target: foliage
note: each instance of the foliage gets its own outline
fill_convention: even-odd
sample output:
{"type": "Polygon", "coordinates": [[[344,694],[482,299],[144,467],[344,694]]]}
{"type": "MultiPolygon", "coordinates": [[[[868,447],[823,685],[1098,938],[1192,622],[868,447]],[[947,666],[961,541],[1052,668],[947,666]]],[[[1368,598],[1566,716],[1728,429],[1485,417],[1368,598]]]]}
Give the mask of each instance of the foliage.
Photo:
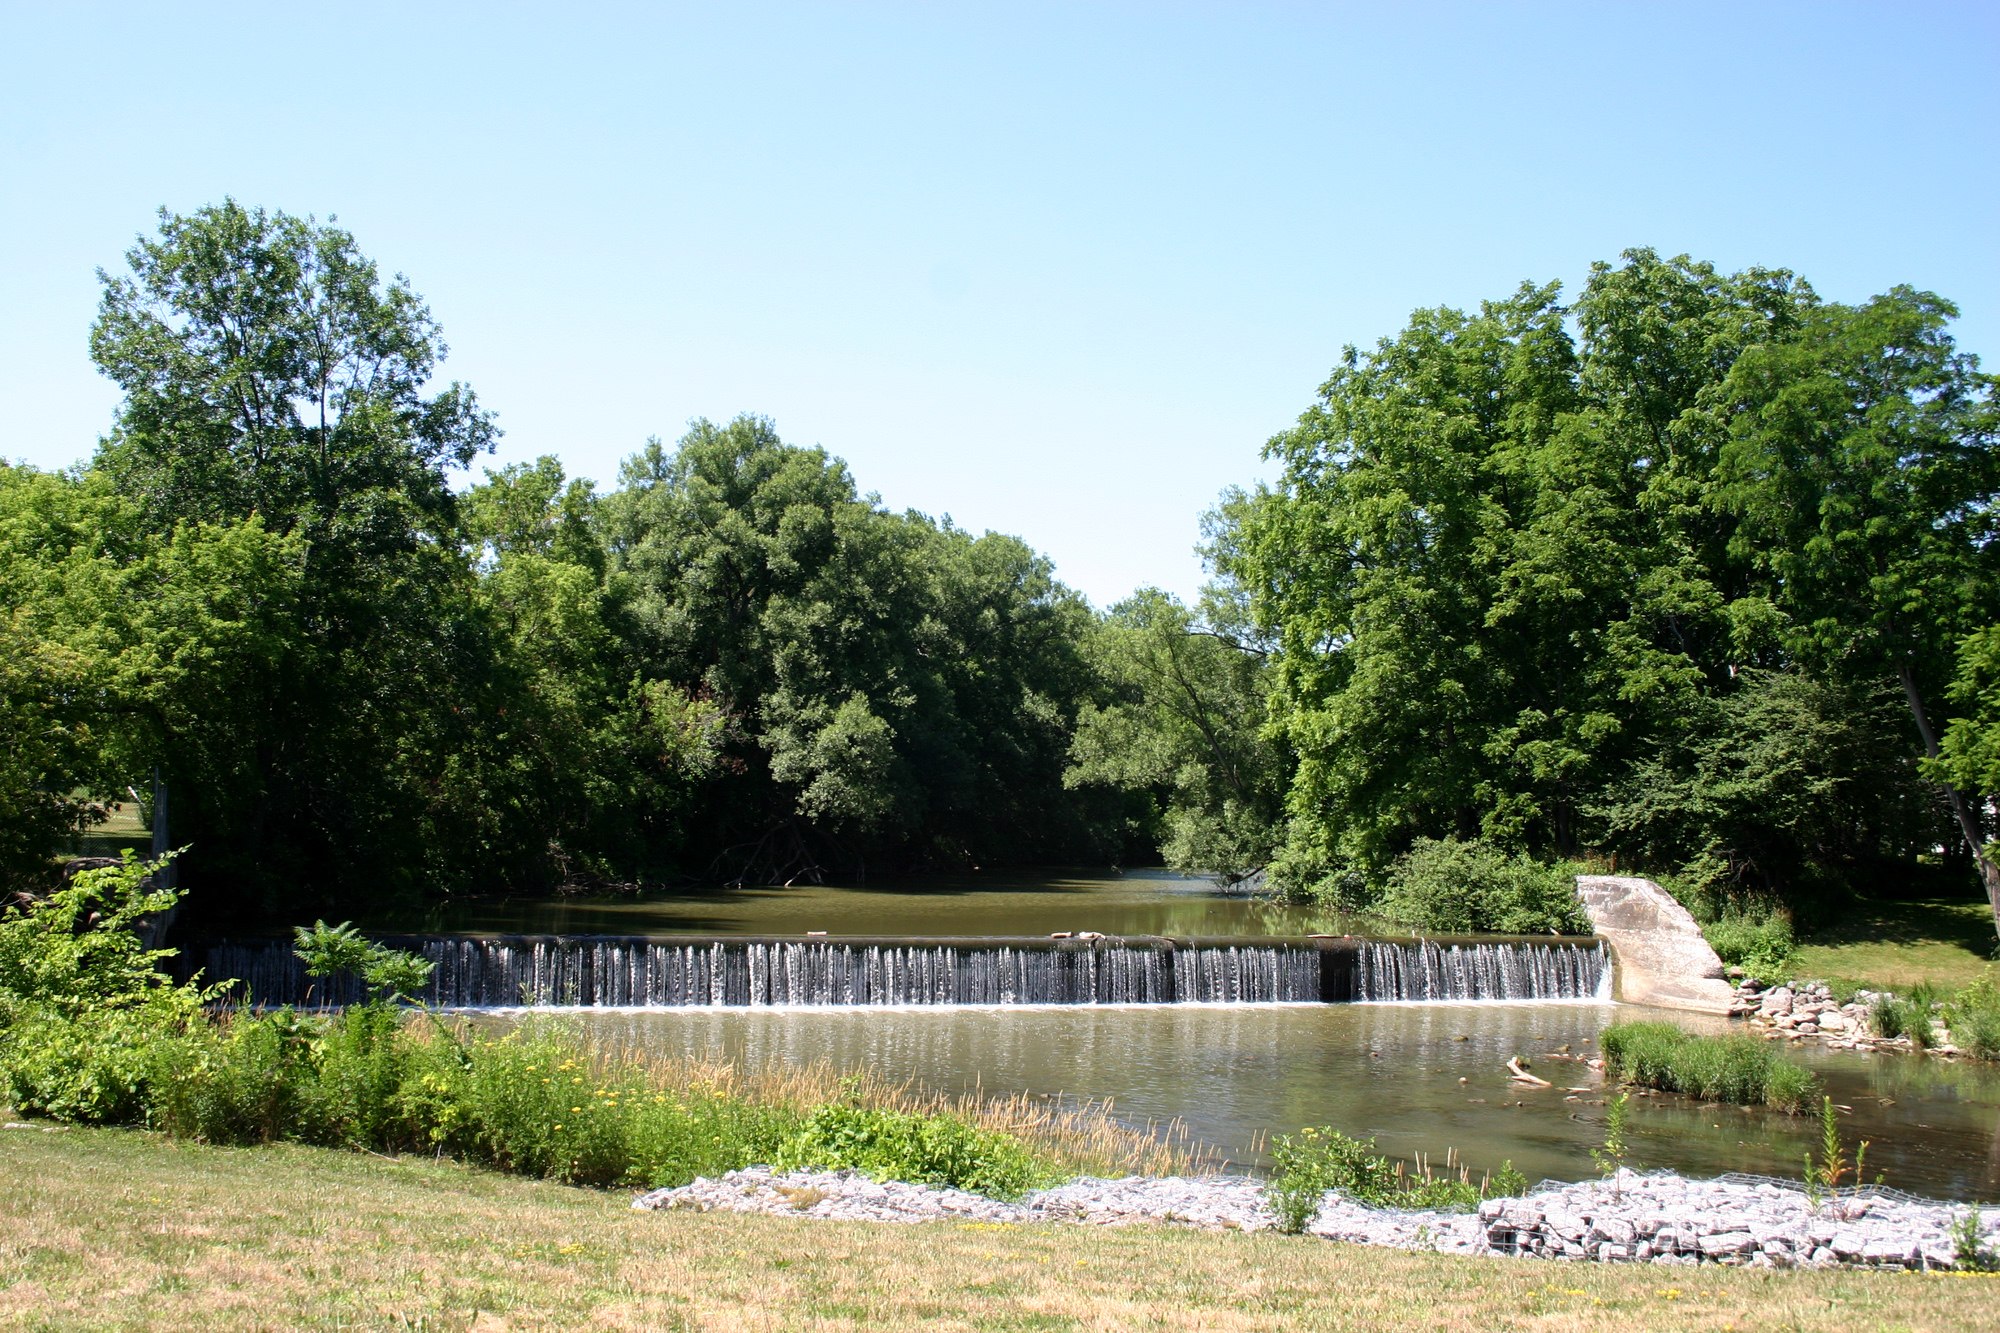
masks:
{"type": "Polygon", "coordinates": [[[323,978],[349,974],[359,977],[372,1000],[383,1002],[415,999],[429,982],[435,965],[407,951],[393,949],[366,938],[347,921],[331,928],[321,919],[311,927],[295,927],[296,951],[309,976],[323,978]]]}
{"type": "Polygon", "coordinates": [[[0,1082],[12,1104],[23,1111],[88,1122],[127,1122],[139,1116],[151,1091],[152,1054],[157,1044],[195,1021],[210,993],[195,985],[171,986],[158,967],[173,951],[145,948],[134,928],[173,907],[180,894],[153,886],[147,877],[165,866],[167,859],[142,864],[128,851],[120,864],[81,872],[65,887],[27,905],[0,910],[0,1082]]]}
{"type": "MultiPolygon", "coordinates": [[[[1631,251],[1573,295],[1532,283],[1475,311],[1427,310],[1370,350],[1348,349],[1296,426],[1270,441],[1276,484],[1227,494],[1203,527],[1214,582],[1193,608],[1148,590],[1099,617],[1021,541],[883,507],[826,451],[787,444],[763,418],[695,422],[675,446],[649,441],[605,495],[548,456],[498,469],[461,495],[451,483],[498,434],[466,386],[434,383],[447,348],[428,306],[333,223],[224,203],[161,218],[105,278],[90,353],[124,397],[92,468],[73,475],[0,467],[0,875],[32,884],[54,843],[100,817],[109,794],[158,773],[168,782],[196,912],[260,909],[291,922],[398,898],[687,876],[777,882],[888,870],[1146,855],[1383,911],[1419,928],[1556,929],[1567,911],[1531,868],[1590,852],[1699,884],[1709,915],[1772,898],[1808,929],[1858,884],[1958,843],[1940,874],[1979,869],[2000,915],[2000,871],[1990,854],[1995,680],[2000,678],[2000,415],[1992,380],[1952,344],[1950,303],[1904,287],[1855,305],[1826,302],[1794,275],[1631,251]],[[1440,845],[1481,846],[1511,861],[1512,885],[1463,904],[1421,867],[1440,845]]],[[[1782,967],[1782,940],[1720,923],[1717,937],[1759,969],[1782,967]]]]}
{"type": "Polygon", "coordinates": [[[484,677],[492,654],[471,614],[469,572],[458,550],[450,473],[490,446],[496,431],[470,391],[457,383],[425,396],[446,347],[428,308],[401,277],[386,282],[339,227],[226,202],[181,216],[162,210],[157,235],[136,241],[122,275],[107,274],[90,353],[126,397],[95,467],[134,508],[135,526],[150,538],[250,528],[280,549],[285,580],[262,646],[182,721],[159,716],[141,758],[159,765],[176,794],[177,833],[198,845],[201,879],[239,894],[278,899],[329,897],[337,879],[403,891],[474,858],[432,859],[448,771],[466,728],[462,683],[484,677]]]}
{"type": "Polygon", "coordinates": [[[1601,1174],[1607,1177],[1614,1177],[1628,1155],[1626,1127],[1630,1101],[1630,1093],[1623,1091],[1606,1102],[1606,1128],[1602,1147],[1591,1149],[1591,1155],[1601,1174]]]}
{"type": "Polygon", "coordinates": [[[1529,1182],[1508,1163],[1476,1183],[1465,1168],[1439,1176],[1423,1165],[1415,1174],[1376,1151],[1374,1139],[1356,1140],[1328,1127],[1306,1127],[1296,1135],[1279,1136],[1271,1146],[1273,1172],[1264,1196],[1278,1217],[1279,1230],[1295,1234],[1304,1230],[1318,1213],[1325,1192],[1337,1190],[1355,1201],[1370,1205],[1420,1209],[1471,1208],[1484,1198],[1525,1193],[1529,1182]]]}
{"type": "Polygon", "coordinates": [[[1967,1054],[1978,1059],[2000,1062],[2000,992],[1989,979],[1982,978],[1960,990],[1946,1005],[1948,1022],[1955,1044],[1967,1054]]]}
{"type": "Polygon", "coordinates": [[[255,782],[242,737],[255,728],[253,680],[280,662],[303,546],[268,531],[257,517],[231,523],[197,523],[148,532],[133,501],[118,494],[101,471],[77,477],[0,464],[0,659],[0,876],[39,889],[50,875],[49,855],[58,835],[77,832],[103,816],[112,794],[141,781],[170,736],[179,757],[224,784],[255,782]]]}
{"type": "Polygon", "coordinates": [[[1091,656],[1112,694],[1108,702],[1082,704],[1062,781],[1070,788],[1093,786],[1147,793],[1160,811],[1159,852],[1172,868],[1240,880],[1268,864],[1280,830],[1285,769],[1282,751],[1261,736],[1268,706],[1269,673],[1264,650],[1234,627],[1203,617],[1162,591],[1145,588],[1111,609],[1090,640],[1091,656]]]}
{"type": "Polygon", "coordinates": [[[1870,1005],[1869,1021],[1877,1036],[1890,1039],[1906,1036],[1917,1049],[1926,1049],[1934,1043],[1933,1017],[1938,1005],[1939,993],[1929,982],[1918,982],[1900,994],[1888,993],[1878,995],[1870,1005]]]}
{"type": "Polygon", "coordinates": [[[1385,888],[1371,910],[1386,920],[1405,927],[1448,933],[1498,932],[1516,934],[1589,933],[1590,925],[1575,891],[1575,866],[1542,864],[1522,855],[1509,856],[1484,842],[1424,838],[1390,868],[1385,888]]]}
{"type": "Polygon", "coordinates": [[[1792,671],[1743,670],[1730,694],[1693,701],[1688,725],[1669,746],[1637,760],[1591,809],[1607,841],[1648,864],[1682,867],[1682,878],[1693,881],[1709,916],[1727,915],[1742,899],[1771,898],[1779,887],[1801,902],[1837,896],[1844,880],[1920,832],[1939,842],[1948,838],[1903,738],[1910,725],[1900,695],[1858,691],[1792,671]]]}
{"type": "MultiPolygon", "coordinates": [[[[142,864],[128,848],[118,865],[82,871],[64,887],[26,905],[0,909],[0,1020],[18,1006],[44,1007],[65,1014],[131,1007],[165,990],[159,964],[175,951],[144,947],[136,927],[172,909],[180,897],[177,890],[155,887],[148,878],[169,864],[171,856],[142,864]]],[[[190,987],[170,990],[179,1003],[198,1004],[202,993],[190,987]]]]}
{"type": "Polygon", "coordinates": [[[1718,916],[1702,925],[1702,933],[1723,963],[1740,967],[1750,976],[1772,983],[1787,978],[1797,946],[1788,912],[1776,904],[1729,903],[1718,916]]]}
{"type": "Polygon", "coordinates": [[[0,1087],[20,1110],[85,1123],[146,1124],[183,1138],[225,1145],[289,1140],[387,1152],[437,1150],[514,1172],[582,1184],[672,1185],[760,1161],[863,1169],[884,1176],[1011,1196],[1052,1175],[1054,1161],[1022,1140],[941,1110],[868,1103],[857,1081],[838,1100],[813,1107],[737,1094],[717,1084],[669,1085],[636,1061],[593,1061],[575,1034],[553,1023],[528,1022],[502,1035],[446,1027],[428,1012],[414,1021],[392,1003],[424,982],[421,962],[323,922],[299,933],[299,951],[314,975],[359,971],[377,997],[334,1014],[304,1015],[289,1009],[207,1013],[211,992],[167,985],[151,968],[162,955],[139,947],[130,925],[175,897],[141,888],[144,865],[127,864],[79,877],[79,885],[25,913],[11,909],[0,920],[0,1087]],[[93,903],[106,909],[98,924],[77,924],[93,903]]]}
{"type": "Polygon", "coordinates": [[[1106,855],[1111,851],[1087,801],[1063,795],[1062,772],[1078,707],[1094,685],[1080,647],[1091,617],[1081,598],[1054,580],[1050,564],[1012,537],[970,534],[917,514],[895,515],[859,495],[845,465],[820,450],[787,445],[768,421],[744,416],[724,425],[697,421],[672,451],[655,441],[623,466],[620,489],[603,503],[612,574],[629,593],[636,659],[643,674],[712,704],[721,719],[712,778],[696,794],[690,811],[718,872],[775,881],[863,871],[870,862],[961,864],[1002,857],[1106,855]]]}
{"type": "Polygon", "coordinates": [[[949,1115],[920,1115],[843,1103],[831,1103],[813,1109],[795,1134],[781,1146],[773,1164],[782,1169],[857,1169],[881,1179],[895,1179],[971,1191],[997,1198],[1013,1198],[1054,1178],[1048,1164],[1038,1160],[1018,1140],[980,1129],[949,1115]]]}
{"type": "Polygon", "coordinates": [[[158,773],[172,792],[176,836],[192,842],[190,910],[223,919],[247,909],[289,921],[421,896],[684,876],[770,879],[993,861],[1109,859],[1153,834],[1143,791],[1062,785],[1078,711],[1113,692],[1088,649],[1096,618],[1019,540],[885,510],[823,451],[786,445],[766,421],[698,422],[675,449],[649,444],[606,496],[549,457],[498,469],[460,496],[450,483],[498,434],[469,388],[433,383],[446,350],[437,321],[406,279],[385,277],[339,226],[229,202],[160,220],[104,281],[90,354],[124,394],[116,424],[87,472],[0,467],[0,879],[39,880],[54,842],[102,817],[108,794],[158,773]]]}
{"type": "Polygon", "coordinates": [[[178,1006],[154,1002],[74,1013],[43,1006],[15,1006],[4,1031],[4,1050],[0,1052],[0,1082],[10,1103],[23,1112],[84,1123],[128,1124],[142,1119],[152,1094],[153,1054],[164,1033],[184,1017],[178,1006]]]}
{"type": "Polygon", "coordinates": [[[1767,1043],[1739,1034],[1716,1037],[1700,1036],[1665,1022],[1625,1022],[1606,1027],[1599,1036],[1607,1074],[1630,1084],[1689,1095],[1701,1099],[1747,1105],[1763,1104],[1788,1113],[1800,1112],[1818,1085],[1810,1072],[1773,1051],[1767,1043]]]}
{"type": "Polygon", "coordinates": [[[1850,1161],[1839,1126],[1838,1114],[1831,1097],[1822,1097],[1819,1115],[1821,1126],[1821,1142],[1817,1156],[1809,1148],[1804,1157],[1804,1185],[1810,1203],[1816,1209],[1826,1200],[1838,1201],[1842,1184],[1851,1179],[1858,1188],[1865,1171],[1865,1160],[1869,1142],[1864,1140],[1858,1144],[1850,1161]]]}
{"type": "Polygon", "coordinates": [[[1993,381],[1951,345],[1948,302],[1903,287],[1855,307],[1828,303],[1784,271],[1723,272],[1642,250],[1598,266],[1571,306],[1551,286],[1527,286],[1474,312],[1428,309],[1367,353],[1350,347],[1298,424],[1266,446],[1284,472],[1250,507],[1231,554],[1260,626],[1276,640],[1271,728],[1296,756],[1276,874],[1336,897],[1372,881],[1420,838],[1480,838],[1548,859],[1592,847],[1662,871],[1704,857],[1722,865],[1729,892],[1773,892],[1794,906],[1817,903],[1875,862],[1910,863],[1946,839],[1950,820],[1976,849],[1984,810],[1952,790],[1939,801],[1914,781],[1952,647],[2000,617],[1999,466],[1993,381]]]}
{"type": "Polygon", "coordinates": [[[1955,1268],[1965,1271],[1988,1272],[2000,1270],[2000,1254],[1996,1254],[1985,1242],[1982,1210],[1975,1206],[1954,1214],[1948,1231],[1953,1244],[1955,1268]]]}
{"type": "Polygon", "coordinates": [[[1954,711],[1945,725],[1937,755],[1926,765],[1929,774],[1959,790],[1991,796],[2000,792],[2000,623],[1978,628],[1959,641],[1956,648],[1954,674],[1945,694],[1954,711]]]}

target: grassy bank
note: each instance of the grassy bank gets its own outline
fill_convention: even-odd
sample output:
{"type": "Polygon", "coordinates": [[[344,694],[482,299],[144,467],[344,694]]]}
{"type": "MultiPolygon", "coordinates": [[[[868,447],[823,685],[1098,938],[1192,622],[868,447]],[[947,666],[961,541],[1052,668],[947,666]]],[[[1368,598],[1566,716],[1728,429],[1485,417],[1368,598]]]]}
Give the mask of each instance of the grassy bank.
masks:
{"type": "Polygon", "coordinates": [[[784,1329],[1217,1329],[1426,1327],[1470,1330],[1631,1328],[1966,1329],[1988,1327],[2000,1285],[1952,1276],[1575,1266],[1375,1251],[1299,1238],[1154,1229],[836,1224],[717,1214],[634,1214],[628,1196],[523,1180],[424,1159],[391,1159],[288,1145],[214,1149],[131,1131],[74,1129],[0,1132],[0,1325],[25,1328],[246,1327],[784,1329]]]}
{"type": "Polygon", "coordinates": [[[1951,991],[1984,977],[2000,979],[1995,963],[1996,934],[1991,911],[1983,901],[1948,900],[1862,901],[1802,941],[1790,966],[1793,975],[1861,985],[1869,989],[1902,991],[1922,981],[1951,991]]]}

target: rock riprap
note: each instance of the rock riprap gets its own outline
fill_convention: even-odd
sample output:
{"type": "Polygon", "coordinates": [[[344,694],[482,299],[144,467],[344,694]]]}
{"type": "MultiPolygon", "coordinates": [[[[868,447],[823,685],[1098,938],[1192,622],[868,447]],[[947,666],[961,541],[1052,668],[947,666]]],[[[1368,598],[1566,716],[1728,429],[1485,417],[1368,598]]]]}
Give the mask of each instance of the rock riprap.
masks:
{"type": "MultiPolygon", "coordinates": [[[[1587,1261],[1803,1267],[1951,1268],[1957,1254],[1951,1228],[1966,1208],[1869,1192],[1813,1201],[1804,1191],[1775,1182],[1732,1179],[1702,1180],[1621,1171],[1610,1180],[1544,1187],[1525,1197],[1487,1200],[1476,1212],[1447,1213],[1370,1207],[1329,1192],[1308,1231],[1327,1239],[1405,1249],[1587,1261]]],[[[1210,1229],[1258,1230],[1276,1226],[1259,1182],[1244,1177],[1079,1179],[1010,1204],[955,1190],[873,1180],[860,1172],[779,1172],[755,1166],[639,1197],[635,1208],[717,1210],[860,1221],[1062,1222],[1091,1225],[1168,1224],[1210,1229]]],[[[1985,1250],[2000,1251],[2000,1207],[1978,1214],[1985,1250]]]]}
{"type": "Polygon", "coordinates": [[[1885,992],[1857,990],[1844,1003],[1835,999],[1831,987],[1823,981],[1795,981],[1770,987],[1755,979],[1745,979],[1737,983],[1729,1015],[1746,1020],[1770,1037],[1797,1040],[1812,1038],[1833,1049],[1910,1051],[1919,1049],[1940,1057],[1960,1054],[1950,1030],[1934,1017],[1926,1020],[1930,1031],[1922,1049],[1906,1035],[1889,1038],[1874,1034],[1871,1014],[1877,1002],[1891,997],[1885,992]]]}

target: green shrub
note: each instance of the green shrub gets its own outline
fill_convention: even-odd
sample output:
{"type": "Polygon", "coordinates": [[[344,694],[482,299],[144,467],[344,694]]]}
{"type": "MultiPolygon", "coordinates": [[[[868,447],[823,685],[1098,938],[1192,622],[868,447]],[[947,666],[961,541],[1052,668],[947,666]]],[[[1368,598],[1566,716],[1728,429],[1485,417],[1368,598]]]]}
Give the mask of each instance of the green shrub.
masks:
{"type": "Polygon", "coordinates": [[[1483,1198],[1525,1193],[1529,1183],[1509,1162],[1478,1183],[1463,1167],[1440,1176],[1424,1168],[1412,1173],[1377,1151],[1373,1140],[1357,1140],[1329,1127],[1306,1127],[1296,1135],[1280,1136],[1271,1147],[1274,1171],[1264,1195],[1277,1217],[1280,1230],[1293,1234],[1303,1231],[1317,1213],[1325,1192],[1336,1191],[1367,1205],[1419,1209],[1471,1208],[1483,1198]]]}
{"type": "Polygon", "coordinates": [[[1963,988],[1947,1007],[1948,1021],[1956,1045],[1967,1054],[1982,1060],[2000,1060],[2000,993],[1989,980],[1981,979],[1963,988]]]}
{"type": "Polygon", "coordinates": [[[1367,1202],[1387,1196],[1395,1177],[1390,1160],[1374,1151],[1373,1141],[1356,1141],[1334,1129],[1306,1127],[1296,1135],[1280,1136],[1271,1147],[1274,1172],[1266,1190],[1266,1199],[1277,1215],[1280,1230],[1294,1234],[1303,1230],[1317,1213],[1324,1193],[1336,1189],[1367,1202]]]}
{"type": "Polygon", "coordinates": [[[433,1043],[419,1040],[408,1030],[412,1022],[406,1013],[383,1001],[354,1005],[319,1025],[311,1041],[311,1080],[303,1090],[300,1135],[328,1145],[390,1152],[431,1147],[430,1121],[441,1110],[435,1099],[419,1095],[414,1087],[421,1072],[430,1071],[440,1057],[450,1064],[460,1051],[444,1037],[433,1043]]]}
{"type": "Polygon", "coordinates": [[[460,1077],[450,1085],[454,1115],[440,1146],[507,1171],[579,1184],[608,1185],[621,1181],[631,1163],[626,1138],[627,1089],[600,1082],[590,1061],[562,1032],[544,1024],[529,1024],[498,1039],[476,1039],[468,1045],[468,1061],[460,1077]]]}
{"type": "Polygon", "coordinates": [[[134,1124],[146,1119],[153,1048],[172,1032],[180,1016],[178,1006],[140,1005],[69,1013],[47,1006],[17,1007],[0,1040],[0,1082],[10,1103],[22,1112],[88,1124],[134,1124]]]}
{"type": "Polygon", "coordinates": [[[1886,1039],[1906,1036],[1917,1049],[1928,1049],[1935,1039],[1931,1021],[1939,999],[1937,989],[1927,982],[1918,982],[1901,995],[1887,994],[1878,996],[1870,1006],[1869,1016],[1870,1024],[1876,1035],[1886,1039]]]}
{"type": "Polygon", "coordinates": [[[295,927],[295,951],[310,977],[323,978],[349,974],[360,980],[369,998],[376,1001],[416,1000],[431,978],[435,965],[408,951],[393,949],[367,939],[348,922],[329,927],[322,918],[311,927],[295,927]]]}
{"type": "Polygon", "coordinates": [[[268,1014],[240,1012],[209,1022],[192,1024],[179,1036],[159,1042],[151,1054],[149,1118],[156,1127],[176,1136],[215,1144],[249,1144],[304,1137],[301,1112],[313,1077],[310,1061],[314,1032],[293,1011],[281,1010],[268,1014]]]}
{"type": "Polygon", "coordinates": [[[625,1183],[645,1188],[680,1186],[700,1176],[713,1176],[757,1162],[773,1163],[780,1155],[784,1144],[797,1134],[804,1115],[788,1107],[757,1103],[731,1097],[672,1094],[642,1088],[634,1102],[629,1141],[630,1160],[625,1183]]]}
{"type": "Polygon", "coordinates": [[[1703,934],[1723,963],[1740,967],[1749,975],[1768,982],[1783,980],[1789,976],[1796,949],[1792,923],[1788,914],[1776,906],[1730,904],[1717,918],[1703,926],[1703,934]]]}
{"type": "Polygon", "coordinates": [[[893,1179],[966,1190],[999,1198],[1015,1198],[1051,1174],[1019,1141],[976,1127],[949,1115],[921,1115],[832,1102],[812,1110],[796,1134],[781,1147],[774,1164],[780,1168],[859,1169],[881,1179],[893,1179]]]}
{"type": "Polygon", "coordinates": [[[1668,1022],[1635,1022],[1610,1025],[1599,1036],[1607,1074],[1631,1084],[1680,1093],[1698,1098],[1747,1105],[1762,1104],[1796,1114],[1818,1089],[1812,1073],[1775,1053],[1767,1043],[1738,1033],[1714,1038],[1689,1033],[1668,1022]]]}
{"type": "Polygon", "coordinates": [[[1812,1073],[1804,1067],[1786,1060],[1776,1060],[1767,1072],[1763,1101],[1768,1105],[1789,1114],[1801,1114],[1818,1090],[1818,1081],[1812,1073]]]}
{"type": "Polygon", "coordinates": [[[141,920],[170,910],[181,896],[175,890],[146,888],[144,877],[165,866],[172,856],[141,864],[127,848],[119,865],[81,872],[69,884],[24,909],[11,906],[0,912],[0,1023],[7,1022],[8,1011],[22,1005],[42,1005],[68,1013],[133,1004],[169,990],[191,1009],[208,997],[190,987],[168,988],[158,965],[175,951],[144,948],[134,930],[141,920]]]}
{"type": "Polygon", "coordinates": [[[1574,866],[1544,864],[1524,856],[1511,856],[1481,841],[1419,839],[1411,851],[1393,865],[1373,911],[1395,925],[1441,933],[1588,933],[1590,925],[1575,892],[1574,866]]]}

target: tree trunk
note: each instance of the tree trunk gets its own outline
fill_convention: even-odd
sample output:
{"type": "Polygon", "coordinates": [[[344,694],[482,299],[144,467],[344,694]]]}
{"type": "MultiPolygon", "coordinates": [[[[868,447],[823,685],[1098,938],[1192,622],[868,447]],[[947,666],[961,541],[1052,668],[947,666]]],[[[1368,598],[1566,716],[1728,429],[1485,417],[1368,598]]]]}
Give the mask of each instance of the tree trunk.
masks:
{"type": "MultiPolygon", "coordinates": [[[[1964,841],[1978,871],[1994,917],[1996,933],[2000,935],[2000,867],[1988,853],[1979,823],[1963,794],[1949,783],[1940,783],[1957,822],[1964,841]]],[[[1936,736],[1930,724],[1910,664],[1904,663],[1899,670],[1900,679],[1928,758],[1935,760],[1940,752],[1936,736]]]]}

